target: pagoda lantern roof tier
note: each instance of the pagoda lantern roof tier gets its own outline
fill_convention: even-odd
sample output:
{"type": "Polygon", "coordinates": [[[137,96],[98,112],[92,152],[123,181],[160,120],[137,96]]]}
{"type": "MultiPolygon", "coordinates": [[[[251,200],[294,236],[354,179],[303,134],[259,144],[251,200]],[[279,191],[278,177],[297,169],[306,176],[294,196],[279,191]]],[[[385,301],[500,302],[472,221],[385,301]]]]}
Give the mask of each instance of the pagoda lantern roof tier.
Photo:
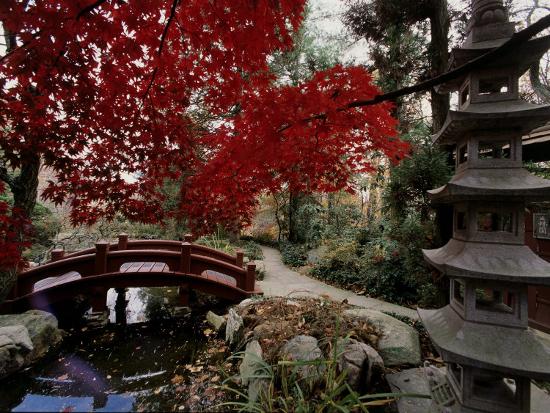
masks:
{"type": "Polygon", "coordinates": [[[470,104],[466,109],[455,111],[450,111],[443,127],[433,138],[434,143],[440,145],[452,145],[461,140],[465,135],[485,131],[512,130],[519,135],[524,135],[547,123],[550,118],[550,105],[538,105],[519,100],[470,104]]]}
{"type": "Polygon", "coordinates": [[[433,266],[448,276],[453,277],[488,280],[515,283],[550,286],[550,263],[540,258],[528,247],[524,245],[513,245],[484,242],[466,242],[452,238],[443,248],[431,250],[423,250],[424,258],[433,266]]]}
{"type": "Polygon", "coordinates": [[[533,175],[522,167],[510,168],[474,169],[467,168],[456,174],[449,183],[437,189],[429,191],[431,201],[442,204],[466,201],[506,201],[510,202],[533,201],[545,201],[550,199],[550,180],[533,175]]]}
{"type": "MultiPolygon", "coordinates": [[[[542,57],[550,48],[550,36],[543,36],[529,41],[516,50],[511,51],[483,65],[484,69],[500,68],[504,66],[517,68],[518,74],[520,76],[524,73],[534,64],[540,61],[542,57]]],[[[462,66],[503,45],[508,39],[493,40],[470,44],[463,47],[453,49],[449,62],[448,71],[455,70],[462,66]]],[[[468,74],[464,74],[450,81],[436,87],[436,91],[443,94],[459,90],[465,79],[468,74]]]]}
{"type": "Polygon", "coordinates": [[[418,310],[420,317],[432,340],[445,362],[459,364],[499,372],[506,376],[514,375],[531,378],[537,380],[547,380],[550,376],[550,341],[545,335],[537,333],[531,329],[523,329],[464,321],[452,307],[448,306],[438,310],[418,310]]]}

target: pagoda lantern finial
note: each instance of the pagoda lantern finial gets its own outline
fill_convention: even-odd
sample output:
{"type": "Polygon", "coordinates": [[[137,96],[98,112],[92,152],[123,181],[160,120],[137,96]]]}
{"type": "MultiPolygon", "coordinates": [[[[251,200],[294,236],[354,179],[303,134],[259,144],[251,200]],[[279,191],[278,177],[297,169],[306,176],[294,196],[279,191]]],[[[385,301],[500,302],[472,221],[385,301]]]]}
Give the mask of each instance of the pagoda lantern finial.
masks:
{"type": "Polygon", "coordinates": [[[502,22],[507,21],[508,14],[502,0],[473,0],[472,5],[472,10],[473,18],[477,21],[483,23],[502,22]]]}
{"type": "Polygon", "coordinates": [[[515,31],[515,25],[509,21],[509,15],[507,9],[504,5],[502,0],[472,0],[472,17],[468,26],[468,34],[467,44],[473,44],[481,42],[492,41],[511,38],[515,31]]]}

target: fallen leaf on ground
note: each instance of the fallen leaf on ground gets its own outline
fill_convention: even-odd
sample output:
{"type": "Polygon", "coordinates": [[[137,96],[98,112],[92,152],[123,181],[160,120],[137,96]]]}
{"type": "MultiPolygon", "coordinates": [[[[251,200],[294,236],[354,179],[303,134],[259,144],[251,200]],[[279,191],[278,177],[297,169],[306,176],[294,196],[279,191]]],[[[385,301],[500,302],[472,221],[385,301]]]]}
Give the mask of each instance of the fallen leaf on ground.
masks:
{"type": "Polygon", "coordinates": [[[171,383],[174,384],[180,384],[184,381],[184,377],[180,375],[176,375],[171,379],[171,383]]]}

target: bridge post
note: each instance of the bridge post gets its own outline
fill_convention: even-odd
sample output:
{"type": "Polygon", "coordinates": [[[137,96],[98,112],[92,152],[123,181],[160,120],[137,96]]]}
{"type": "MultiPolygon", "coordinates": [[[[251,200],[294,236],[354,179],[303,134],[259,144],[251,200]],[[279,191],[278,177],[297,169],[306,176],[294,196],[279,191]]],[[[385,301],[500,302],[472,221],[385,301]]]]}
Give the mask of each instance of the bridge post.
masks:
{"type": "Polygon", "coordinates": [[[237,266],[242,268],[243,267],[244,259],[244,253],[240,248],[236,253],[236,264],[237,266]]]}
{"type": "Polygon", "coordinates": [[[122,251],[127,249],[128,243],[128,234],[123,233],[118,235],[118,251],[122,251]]]}
{"type": "Polygon", "coordinates": [[[187,243],[193,243],[193,235],[191,234],[185,234],[184,237],[184,241],[187,243]]]}
{"type": "Polygon", "coordinates": [[[106,241],[102,241],[95,244],[96,249],[95,258],[95,269],[94,274],[99,275],[103,274],[107,272],[107,258],[109,250],[109,243],[105,242],[106,241]]]}
{"type": "MultiPolygon", "coordinates": [[[[95,244],[96,251],[95,254],[94,275],[99,275],[103,274],[107,272],[107,261],[110,243],[102,241],[95,244]]],[[[107,289],[100,287],[92,288],[90,292],[90,300],[92,307],[94,311],[103,312],[107,310],[106,299],[107,289]]]]}
{"type": "Polygon", "coordinates": [[[244,290],[248,292],[251,292],[255,290],[256,267],[256,265],[254,264],[248,264],[247,266],[247,270],[245,280],[244,290]]]}
{"type": "Polygon", "coordinates": [[[191,272],[191,244],[187,242],[183,242],[185,243],[182,243],[181,258],[180,263],[180,269],[179,267],[180,272],[188,274],[191,272]]]}
{"type": "Polygon", "coordinates": [[[51,261],[54,262],[58,261],[62,259],[63,259],[65,253],[63,249],[53,249],[51,253],[51,261]]]}

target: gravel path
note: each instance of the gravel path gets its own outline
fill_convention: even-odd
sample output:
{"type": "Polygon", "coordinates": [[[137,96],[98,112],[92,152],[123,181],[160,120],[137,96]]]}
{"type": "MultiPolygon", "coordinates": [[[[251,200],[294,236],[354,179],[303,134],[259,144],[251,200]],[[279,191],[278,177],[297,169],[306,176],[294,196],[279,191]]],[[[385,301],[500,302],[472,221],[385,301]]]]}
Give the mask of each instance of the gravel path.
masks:
{"type": "Polygon", "coordinates": [[[389,303],[376,299],[358,295],[350,291],[345,290],[328,285],[320,281],[300,274],[290,269],[283,264],[280,252],[273,248],[262,246],[266,274],[264,280],[258,283],[266,296],[302,296],[317,297],[324,296],[336,301],[348,300],[349,304],[384,312],[389,312],[408,317],[414,320],[418,320],[418,315],[415,310],[389,303]]]}

